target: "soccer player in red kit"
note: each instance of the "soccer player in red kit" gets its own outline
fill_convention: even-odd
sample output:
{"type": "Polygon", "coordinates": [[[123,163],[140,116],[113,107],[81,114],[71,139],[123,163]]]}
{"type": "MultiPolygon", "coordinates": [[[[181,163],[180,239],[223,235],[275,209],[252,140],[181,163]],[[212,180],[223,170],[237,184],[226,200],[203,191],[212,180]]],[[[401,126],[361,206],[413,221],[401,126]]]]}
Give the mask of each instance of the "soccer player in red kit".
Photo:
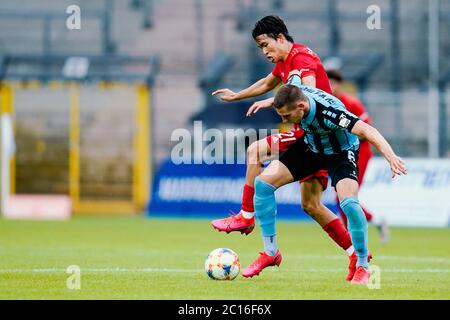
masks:
{"type": "MultiPolygon", "coordinates": [[[[344,105],[346,109],[368,124],[372,124],[372,120],[361,101],[360,101],[355,97],[347,93],[343,90],[342,85],[344,78],[342,74],[339,70],[328,70],[327,74],[331,84],[333,95],[337,97],[344,105]]],[[[359,185],[361,185],[369,162],[373,155],[369,142],[364,140],[360,140],[360,146],[358,164],[359,171],[358,174],[358,179],[359,185]]],[[[389,231],[385,222],[381,220],[380,224],[376,224],[377,229],[379,230],[381,243],[386,244],[389,240],[389,231]]],[[[373,219],[373,214],[363,206],[361,204],[361,207],[369,224],[373,219]]],[[[341,218],[343,219],[345,226],[347,226],[347,219],[340,206],[338,206],[341,218]]]]}
{"type": "MultiPolygon", "coordinates": [[[[302,84],[319,88],[331,94],[330,84],[323,66],[318,56],[309,48],[300,44],[295,44],[282,19],[276,16],[266,16],[256,23],[252,35],[258,46],[269,61],[276,64],[272,72],[247,88],[237,92],[227,89],[219,89],[211,94],[215,95],[220,94],[223,101],[235,101],[261,95],[274,89],[282,83],[286,83],[290,72],[297,69],[301,74],[302,84]]],[[[254,229],[254,207],[253,203],[254,191],[254,181],[261,172],[263,162],[271,159],[279,153],[285,151],[298,139],[303,138],[303,131],[299,128],[290,131],[273,135],[261,140],[252,143],[247,150],[247,163],[246,182],[243,189],[242,208],[239,213],[227,218],[212,221],[212,226],[220,231],[230,232],[237,231],[248,234],[254,229]]],[[[349,235],[339,218],[321,203],[321,196],[327,185],[328,179],[326,171],[321,170],[301,181],[302,208],[321,226],[336,243],[348,253],[350,259],[348,281],[352,279],[356,266],[356,255],[349,235]]],[[[282,256],[278,253],[265,250],[257,261],[260,265],[261,270],[269,265],[279,265],[282,256]]],[[[268,108],[273,105],[274,97],[254,103],[247,112],[247,117],[263,108],[268,108]]],[[[267,244],[268,249],[273,244],[267,244]]]]}

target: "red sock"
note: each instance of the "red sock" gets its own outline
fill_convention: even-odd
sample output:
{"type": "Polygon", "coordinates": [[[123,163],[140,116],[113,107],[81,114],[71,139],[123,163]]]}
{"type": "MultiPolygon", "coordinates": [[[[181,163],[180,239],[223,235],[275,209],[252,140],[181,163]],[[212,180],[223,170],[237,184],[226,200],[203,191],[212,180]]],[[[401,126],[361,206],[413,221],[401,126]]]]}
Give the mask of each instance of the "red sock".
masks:
{"type": "Polygon", "coordinates": [[[339,246],[345,250],[346,250],[352,246],[352,244],[350,236],[348,232],[339,218],[336,218],[323,227],[323,228],[328,234],[339,246]]]}
{"type": "Polygon", "coordinates": [[[242,210],[248,212],[254,212],[254,206],[253,199],[255,191],[253,186],[251,186],[247,184],[245,184],[243,189],[242,204],[242,210]]]}
{"type": "Polygon", "coordinates": [[[372,220],[373,216],[366,208],[361,205],[361,207],[365,215],[368,222],[370,222],[372,220]]]}

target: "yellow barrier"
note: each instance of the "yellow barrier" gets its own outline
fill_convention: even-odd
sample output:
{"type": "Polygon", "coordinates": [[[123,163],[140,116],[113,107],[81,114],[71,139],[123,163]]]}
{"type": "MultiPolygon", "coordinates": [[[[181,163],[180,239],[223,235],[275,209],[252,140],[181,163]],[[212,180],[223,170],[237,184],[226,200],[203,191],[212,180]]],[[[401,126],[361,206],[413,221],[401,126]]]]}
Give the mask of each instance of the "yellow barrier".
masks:
{"type": "MultiPolygon", "coordinates": [[[[14,118],[14,94],[13,90],[11,86],[5,83],[0,83],[0,105],[1,107],[0,114],[8,113],[14,118]]],[[[10,193],[15,195],[16,189],[16,181],[15,176],[16,169],[15,162],[17,157],[13,156],[10,161],[10,193]]],[[[13,129],[15,133],[15,125],[13,129]]]]}
{"type": "MultiPolygon", "coordinates": [[[[121,88],[134,88],[136,95],[134,123],[134,131],[132,140],[133,150],[131,196],[131,200],[85,200],[80,197],[80,175],[81,171],[80,164],[80,93],[83,85],[75,82],[69,84],[53,82],[48,87],[54,90],[68,89],[70,98],[70,118],[68,132],[69,139],[68,192],[72,200],[74,212],[84,214],[88,213],[99,214],[122,214],[143,212],[149,200],[151,180],[151,162],[150,125],[151,121],[150,104],[150,93],[148,88],[145,84],[134,85],[118,83],[105,84],[99,82],[97,90],[106,91],[121,88]]],[[[2,108],[2,112],[9,112],[14,114],[14,86],[9,84],[0,86],[0,101],[2,108]]],[[[11,190],[15,192],[15,158],[11,163],[11,190]]],[[[39,86],[35,85],[31,87],[19,84],[16,89],[25,90],[39,90],[39,86]]]]}
{"type": "Polygon", "coordinates": [[[150,158],[149,156],[150,152],[149,131],[150,115],[148,105],[149,107],[149,93],[147,88],[144,84],[137,88],[138,92],[137,91],[138,96],[136,110],[137,110],[135,118],[137,131],[135,131],[134,140],[134,153],[135,151],[133,170],[133,200],[138,207],[144,207],[148,202],[150,191],[150,182],[148,177],[150,176],[150,158]]]}
{"type": "Polygon", "coordinates": [[[79,116],[80,112],[79,97],[79,89],[78,84],[72,83],[70,86],[70,119],[69,148],[69,193],[73,203],[74,208],[76,208],[80,201],[80,191],[79,187],[80,175],[80,158],[79,149],[80,129],[79,116]]]}

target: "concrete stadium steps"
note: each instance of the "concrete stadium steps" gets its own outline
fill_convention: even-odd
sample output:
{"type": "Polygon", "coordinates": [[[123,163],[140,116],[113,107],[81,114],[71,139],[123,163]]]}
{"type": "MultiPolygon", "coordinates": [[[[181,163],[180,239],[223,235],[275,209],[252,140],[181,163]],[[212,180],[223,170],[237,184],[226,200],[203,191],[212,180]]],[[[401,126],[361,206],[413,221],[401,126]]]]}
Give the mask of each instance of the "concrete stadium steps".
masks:
{"type": "MultiPolygon", "coordinates": [[[[161,72],[153,89],[154,107],[154,138],[155,144],[154,157],[158,163],[170,154],[170,136],[175,129],[189,126],[187,119],[202,106],[202,95],[198,87],[199,71],[197,61],[199,56],[195,4],[195,0],[162,0],[154,2],[153,29],[141,30],[133,47],[123,49],[143,54],[150,53],[157,53],[162,57],[161,72]],[[176,86],[176,94],[173,93],[176,86]]],[[[243,60],[242,55],[246,53],[246,47],[248,43],[248,35],[243,36],[235,31],[235,20],[228,18],[224,20],[222,16],[229,14],[233,15],[236,9],[234,0],[226,3],[217,0],[203,1],[203,16],[202,27],[204,31],[203,39],[204,49],[200,54],[204,57],[203,67],[207,67],[207,63],[219,49],[224,49],[234,54],[239,62],[243,60]]],[[[237,72],[232,72],[227,76],[235,74],[243,74],[242,69],[237,72]]]]}
{"type": "MultiPolygon", "coordinates": [[[[103,11],[105,1],[71,0],[64,0],[60,1],[48,0],[37,1],[27,0],[19,2],[8,0],[3,0],[0,5],[0,9],[11,10],[48,11],[59,12],[65,17],[67,6],[74,4],[79,5],[81,10],[81,30],[67,30],[65,18],[52,21],[51,32],[52,53],[77,53],[98,54],[102,52],[102,27],[101,20],[83,17],[83,12],[92,11],[103,11]]],[[[24,53],[43,53],[42,41],[43,35],[42,20],[36,19],[21,19],[17,21],[10,19],[1,19],[0,24],[0,48],[1,52],[24,53]]],[[[117,51],[134,44],[135,38],[140,31],[142,24],[142,12],[131,9],[130,0],[115,0],[113,4],[113,9],[111,19],[111,38],[115,42],[117,51]]]]}
{"type": "MultiPolygon", "coordinates": [[[[195,4],[196,0],[187,0],[183,1],[171,0],[157,1],[154,5],[154,28],[149,30],[143,30],[140,34],[138,39],[134,47],[129,49],[140,53],[153,52],[159,53],[163,57],[161,70],[163,74],[166,70],[172,73],[185,73],[194,74],[197,72],[196,65],[199,54],[195,4]]],[[[204,32],[203,39],[204,51],[200,53],[206,60],[210,59],[223,43],[229,43],[230,39],[233,35],[234,21],[229,19],[224,21],[221,17],[224,13],[233,12],[233,6],[228,5],[224,7],[222,2],[215,0],[213,1],[204,1],[203,6],[203,15],[202,28],[204,32]],[[227,37],[223,41],[219,40],[221,36],[227,37]],[[217,34],[220,30],[221,34],[217,34]]]]}
{"type": "MultiPolygon", "coordinates": [[[[373,120],[373,124],[386,138],[400,154],[411,156],[427,157],[427,145],[429,129],[428,117],[429,105],[429,99],[427,90],[407,89],[403,91],[399,100],[400,106],[394,105],[395,99],[393,93],[382,90],[373,89],[368,91],[365,95],[367,103],[366,107],[373,120]]],[[[447,111],[447,134],[450,138],[450,113],[447,111]]],[[[445,97],[447,106],[450,105],[450,92],[447,91],[445,97]]]]}
{"type": "MultiPolygon", "coordinates": [[[[112,18],[112,34],[118,54],[145,55],[159,53],[162,59],[161,72],[152,91],[154,114],[155,158],[159,161],[170,153],[170,136],[174,129],[188,126],[187,119],[202,106],[203,98],[198,87],[198,73],[197,62],[198,56],[195,0],[155,0],[153,6],[152,29],[142,29],[143,11],[130,8],[130,0],[115,0],[112,18]],[[175,95],[173,87],[177,88],[175,95]]],[[[238,13],[237,1],[203,0],[203,20],[204,65],[220,48],[236,57],[235,64],[226,75],[224,85],[238,90],[249,84],[249,50],[252,43],[250,34],[254,21],[242,31],[237,31],[235,18],[221,19],[225,15],[233,16],[238,13]]],[[[389,87],[390,75],[390,47],[389,0],[380,0],[376,3],[382,8],[382,30],[367,30],[365,20],[344,22],[341,26],[342,44],[340,53],[347,54],[377,52],[385,54],[386,60],[382,67],[376,72],[372,82],[376,87],[389,87]]],[[[422,18],[418,13],[423,7],[423,0],[400,1],[402,59],[403,67],[403,81],[421,81],[426,73],[426,42],[427,34],[420,22],[422,18]]],[[[38,23],[32,21],[10,22],[0,21],[0,52],[13,51],[35,53],[42,53],[41,39],[42,33],[38,23]]],[[[56,52],[66,51],[96,53],[101,49],[98,24],[83,19],[82,30],[72,33],[55,22],[55,30],[52,34],[53,47],[56,52]]],[[[307,23],[299,19],[285,19],[296,41],[306,44],[322,56],[328,53],[328,30],[326,22],[307,23]]],[[[102,10],[104,1],[74,0],[21,0],[1,0],[0,8],[47,9],[64,11],[69,4],[79,4],[82,10],[102,10]]],[[[281,11],[272,10],[271,1],[256,1],[259,7],[266,9],[267,14],[278,13],[283,17],[283,11],[326,11],[328,1],[285,0],[285,8],[281,11]]],[[[394,134],[395,126],[382,120],[390,111],[378,115],[386,101],[376,93],[369,102],[377,122],[388,135],[394,134]]],[[[337,2],[339,11],[367,17],[366,8],[372,2],[357,0],[341,0],[337,2]]],[[[413,107],[419,118],[407,119],[415,123],[426,116],[426,110],[409,106],[418,104],[408,100],[402,107],[405,113],[413,107]]],[[[107,124],[96,118],[93,121],[99,124],[85,130],[93,135],[100,130],[108,130],[107,124]]],[[[441,0],[442,10],[450,13],[450,2],[441,0]]],[[[450,46],[448,38],[442,47],[448,50],[450,46]]],[[[113,137],[122,145],[121,134],[113,137]]],[[[49,106],[38,105],[44,109],[49,106]]]]}
{"type": "MultiPolygon", "coordinates": [[[[353,0],[340,0],[336,2],[339,13],[360,16],[361,20],[341,20],[340,26],[341,30],[341,54],[352,54],[368,52],[373,53],[380,53],[385,55],[385,62],[372,78],[376,82],[388,82],[390,76],[389,69],[392,65],[390,58],[391,51],[390,37],[391,33],[390,16],[390,0],[381,0],[374,3],[369,1],[353,0]],[[381,8],[382,30],[369,30],[366,26],[366,21],[369,15],[366,11],[368,6],[375,4],[381,8]]],[[[401,58],[403,70],[403,81],[419,83],[422,81],[422,76],[426,69],[422,62],[427,60],[427,26],[423,24],[428,9],[422,0],[399,1],[401,54],[401,58]]],[[[286,18],[288,12],[327,12],[327,1],[311,1],[285,0],[283,9],[273,9],[271,1],[253,1],[256,7],[262,10],[261,15],[270,14],[277,14],[285,18],[290,31],[296,41],[306,44],[322,56],[328,54],[328,28],[327,21],[313,23],[290,17],[286,18]]],[[[444,18],[441,28],[443,36],[441,49],[443,53],[450,51],[450,42],[444,35],[449,26],[444,18]]],[[[441,0],[441,12],[450,14],[450,2],[441,0]]],[[[443,55],[442,62],[445,66],[448,59],[443,55]]]]}
{"type": "Polygon", "coordinates": [[[152,130],[153,134],[153,140],[155,143],[153,153],[154,158],[158,163],[166,157],[170,155],[171,137],[173,131],[179,128],[185,128],[190,125],[187,122],[193,113],[198,111],[202,105],[202,96],[197,84],[197,77],[193,76],[185,75],[174,76],[161,74],[158,78],[156,87],[153,96],[153,126],[152,130]],[[176,93],[175,95],[173,87],[176,85],[176,93]]]}
{"type": "MultiPolygon", "coordinates": [[[[66,9],[69,5],[78,5],[81,9],[85,8],[93,10],[101,10],[104,6],[104,1],[80,0],[38,0],[40,1],[32,0],[23,0],[19,1],[15,0],[2,0],[0,3],[0,9],[9,9],[13,8],[16,9],[39,10],[63,10],[64,13],[66,9]]],[[[129,1],[127,0],[119,0],[116,2],[129,1]]]]}
{"type": "MultiPolygon", "coordinates": [[[[375,75],[374,80],[387,82],[390,76],[389,69],[392,65],[390,58],[391,51],[390,38],[391,33],[390,16],[390,0],[380,0],[375,3],[381,8],[382,30],[369,30],[366,26],[366,20],[369,15],[366,11],[368,6],[374,4],[367,1],[353,0],[339,0],[337,4],[338,11],[343,14],[361,15],[362,20],[344,20],[340,22],[341,34],[341,54],[351,54],[367,52],[377,52],[385,55],[385,62],[375,75]]],[[[399,1],[399,13],[401,21],[400,26],[401,56],[403,71],[403,81],[420,83],[422,74],[426,71],[426,67],[421,62],[426,60],[427,56],[426,45],[426,40],[428,36],[426,25],[423,25],[423,18],[427,11],[423,1],[419,0],[399,1]]],[[[305,24],[298,26],[287,19],[287,23],[293,35],[300,34],[298,41],[306,43],[319,53],[323,52],[322,48],[316,47],[317,32],[308,32],[303,28],[308,28],[305,24]]],[[[285,0],[285,6],[286,10],[318,10],[321,2],[325,11],[327,1],[320,2],[285,0]]],[[[441,12],[450,12],[450,6],[447,2],[441,1],[441,12]]],[[[449,40],[443,39],[444,49],[449,40]]]]}

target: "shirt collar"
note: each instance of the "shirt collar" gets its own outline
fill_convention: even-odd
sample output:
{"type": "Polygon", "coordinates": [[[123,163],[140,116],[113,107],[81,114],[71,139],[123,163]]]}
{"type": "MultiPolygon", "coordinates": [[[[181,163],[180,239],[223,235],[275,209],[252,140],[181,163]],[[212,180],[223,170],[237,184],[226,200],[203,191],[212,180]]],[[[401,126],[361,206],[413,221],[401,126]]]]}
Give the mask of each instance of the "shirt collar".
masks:
{"type": "Polygon", "coordinates": [[[294,52],[295,44],[293,44],[287,56],[286,57],[285,61],[286,61],[291,58],[294,54],[294,52]]]}
{"type": "Polygon", "coordinates": [[[316,104],[315,100],[308,96],[307,96],[309,100],[310,109],[308,114],[302,121],[306,122],[307,123],[311,123],[313,120],[315,116],[316,112],[316,104]]]}

